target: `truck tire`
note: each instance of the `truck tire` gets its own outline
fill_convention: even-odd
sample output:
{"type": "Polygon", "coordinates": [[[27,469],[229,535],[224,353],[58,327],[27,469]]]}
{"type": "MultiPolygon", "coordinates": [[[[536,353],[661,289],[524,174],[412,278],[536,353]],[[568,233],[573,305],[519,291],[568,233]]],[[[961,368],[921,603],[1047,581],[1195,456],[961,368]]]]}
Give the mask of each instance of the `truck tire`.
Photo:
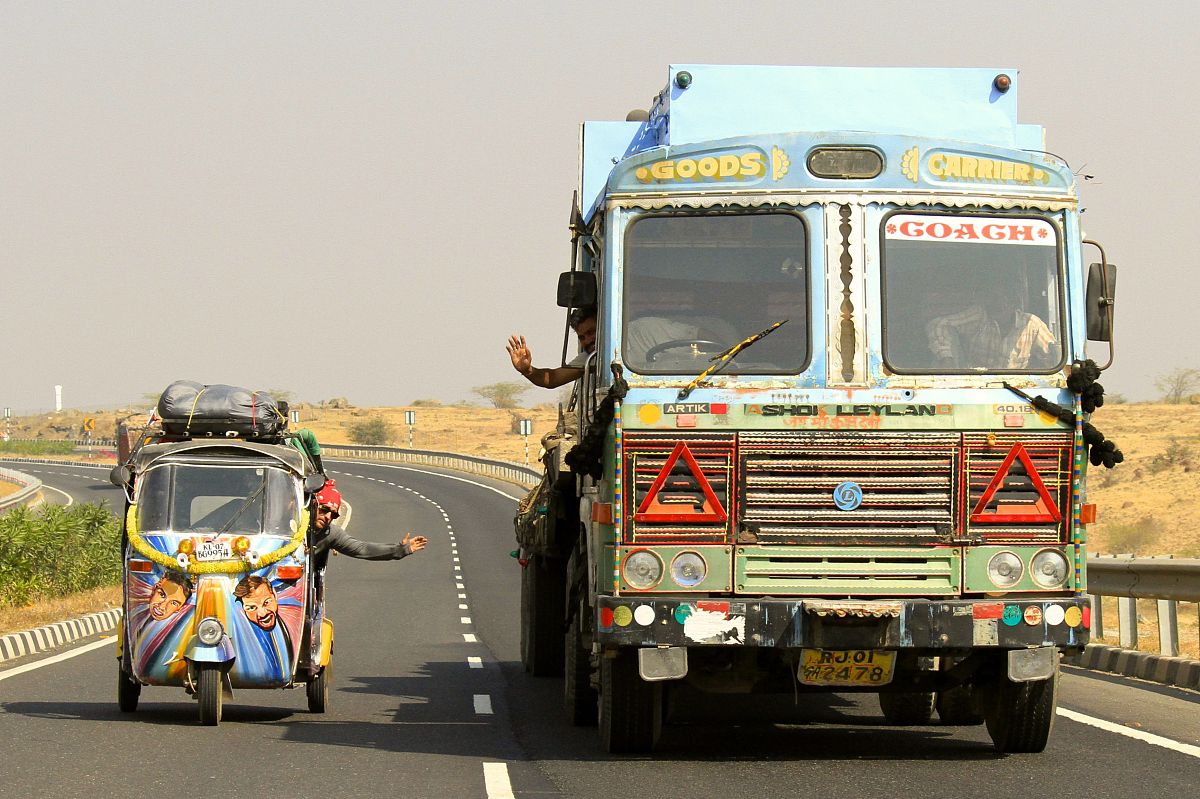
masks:
{"type": "Polygon", "coordinates": [[[563,559],[532,555],[522,570],[522,622],[521,641],[522,661],[527,672],[538,677],[558,677],[563,675],[564,659],[563,643],[565,608],[565,564],[563,559]]]}
{"type": "Polygon", "coordinates": [[[999,679],[986,705],[985,717],[987,730],[997,751],[1005,753],[1038,753],[1045,749],[1056,716],[1058,673],[1057,668],[1055,674],[1047,680],[1021,683],[1013,683],[1003,676],[999,679]]]}
{"type": "Polygon", "coordinates": [[[119,710],[124,713],[132,713],[136,711],[142,686],[122,669],[118,667],[118,684],[117,693],[119,710]]]}
{"type": "Polygon", "coordinates": [[[984,716],[980,708],[976,690],[972,686],[963,685],[938,692],[936,702],[936,708],[942,724],[950,726],[976,726],[984,723],[984,716]]]}
{"type": "Polygon", "coordinates": [[[889,724],[904,726],[916,726],[928,724],[931,720],[935,701],[935,694],[931,692],[881,692],[879,696],[879,704],[884,717],[889,724]]]}
{"type": "Polygon", "coordinates": [[[597,693],[591,682],[592,671],[590,650],[585,648],[582,632],[582,618],[577,614],[569,625],[565,638],[564,654],[565,658],[564,677],[564,704],[569,722],[575,726],[593,726],[597,724],[597,693]]]}
{"type": "Polygon", "coordinates": [[[223,706],[222,675],[220,669],[216,664],[203,663],[198,665],[197,682],[197,697],[199,705],[199,723],[204,726],[217,726],[221,719],[223,706]]]}
{"type": "Polygon", "coordinates": [[[615,657],[602,656],[600,662],[600,691],[598,704],[599,726],[603,746],[609,753],[650,753],[657,743],[662,727],[662,692],[660,683],[648,683],[640,678],[636,650],[623,647],[615,657]]]}

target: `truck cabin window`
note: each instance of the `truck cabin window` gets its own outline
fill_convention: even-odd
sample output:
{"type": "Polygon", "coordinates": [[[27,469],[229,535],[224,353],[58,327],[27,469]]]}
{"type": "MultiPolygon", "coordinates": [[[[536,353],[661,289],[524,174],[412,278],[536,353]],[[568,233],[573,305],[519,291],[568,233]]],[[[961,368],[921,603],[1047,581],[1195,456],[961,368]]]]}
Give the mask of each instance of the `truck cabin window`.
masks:
{"type": "Polygon", "coordinates": [[[624,312],[623,353],[626,366],[637,373],[695,375],[710,366],[710,358],[785,318],[789,322],[742,351],[720,371],[724,374],[794,374],[804,370],[809,358],[808,281],[805,226],[799,217],[790,214],[774,214],[646,216],[633,222],[627,232],[624,265],[624,312]]]}
{"type": "Polygon", "coordinates": [[[1032,218],[903,214],[894,214],[885,219],[883,235],[883,305],[884,359],[889,368],[899,373],[1004,372],[1047,373],[1059,370],[1063,361],[1063,319],[1057,233],[1052,223],[1032,218]]]}
{"type": "Polygon", "coordinates": [[[188,464],[173,464],[156,467],[147,472],[140,487],[138,508],[140,528],[145,532],[170,532],[292,535],[292,524],[297,521],[299,509],[293,482],[282,470],[270,467],[213,467],[188,464]]]}

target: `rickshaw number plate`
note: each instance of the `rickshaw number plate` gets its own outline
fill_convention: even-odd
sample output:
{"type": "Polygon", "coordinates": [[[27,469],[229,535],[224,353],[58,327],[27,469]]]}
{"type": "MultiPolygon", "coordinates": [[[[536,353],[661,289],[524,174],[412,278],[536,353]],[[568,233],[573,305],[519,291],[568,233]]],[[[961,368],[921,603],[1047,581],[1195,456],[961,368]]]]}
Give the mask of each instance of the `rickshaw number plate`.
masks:
{"type": "Polygon", "coordinates": [[[196,551],[196,560],[202,562],[211,561],[228,560],[234,558],[229,541],[205,541],[198,544],[196,551]]]}
{"type": "Polygon", "coordinates": [[[797,673],[801,683],[809,685],[834,686],[866,686],[885,685],[891,682],[894,670],[894,652],[878,650],[833,650],[803,649],[801,662],[797,673]]]}

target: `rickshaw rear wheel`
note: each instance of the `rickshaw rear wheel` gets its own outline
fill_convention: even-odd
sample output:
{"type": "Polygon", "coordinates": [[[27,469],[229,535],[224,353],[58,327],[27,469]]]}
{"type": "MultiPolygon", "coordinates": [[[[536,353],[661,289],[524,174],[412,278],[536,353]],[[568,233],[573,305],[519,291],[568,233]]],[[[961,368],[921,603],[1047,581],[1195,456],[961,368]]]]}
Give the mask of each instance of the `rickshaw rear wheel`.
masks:
{"type": "Polygon", "coordinates": [[[216,726],[221,720],[223,700],[221,671],[216,664],[199,664],[197,679],[197,697],[199,704],[199,720],[201,725],[208,726],[216,726]]]}
{"type": "Polygon", "coordinates": [[[140,696],[141,684],[134,680],[119,667],[118,672],[118,687],[117,691],[118,705],[121,712],[132,713],[136,711],[140,696]]]}
{"type": "Polygon", "coordinates": [[[325,713],[329,703],[329,692],[330,666],[325,666],[305,684],[309,711],[315,713],[325,713]]]}

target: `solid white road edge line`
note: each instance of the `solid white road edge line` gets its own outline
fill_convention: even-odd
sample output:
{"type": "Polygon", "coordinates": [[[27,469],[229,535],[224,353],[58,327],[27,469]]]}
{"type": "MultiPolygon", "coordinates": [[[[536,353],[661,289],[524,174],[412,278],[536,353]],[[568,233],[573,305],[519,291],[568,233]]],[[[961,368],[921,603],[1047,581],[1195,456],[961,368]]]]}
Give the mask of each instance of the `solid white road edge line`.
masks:
{"type": "Polygon", "coordinates": [[[484,771],[485,787],[488,799],[515,799],[508,772],[506,763],[494,763],[485,762],[483,765],[484,771]]]}
{"type": "Polygon", "coordinates": [[[10,669],[0,671],[0,681],[40,668],[73,658],[92,650],[115,643],[116,636],[108,636],[99,640],[51,657],[10,669]]]}
{"type": "Polygon", "coordinates": [[[508,494],[494,487],[473,480],[417,468],[370,462],[337,460],[331,459],[331,462],[346,464],[364,465],[408,471],[437,476],[474,485],[501,495],[515,502],[519,502],[520,498],[508,494]]]}
{"type": "Polygon", "coordinates": [[[72,496],[66,492],[62,490],[44,483],[43,482],[42,488],[51,490],[61,494],[67,498],[67,502],[65,507],[69,507],[73,504],[74,500],[72,496]]]}
{"type": "Polygon", "coordinates": [[[1065,718],[1111,732],[1198,758],[1200,758],[1200,747],[1175,741],[1167,738],[1131,728],[1112,722],[1096,718],[1080,713],[1059,707],[1056,712],[1065,718]]]}

